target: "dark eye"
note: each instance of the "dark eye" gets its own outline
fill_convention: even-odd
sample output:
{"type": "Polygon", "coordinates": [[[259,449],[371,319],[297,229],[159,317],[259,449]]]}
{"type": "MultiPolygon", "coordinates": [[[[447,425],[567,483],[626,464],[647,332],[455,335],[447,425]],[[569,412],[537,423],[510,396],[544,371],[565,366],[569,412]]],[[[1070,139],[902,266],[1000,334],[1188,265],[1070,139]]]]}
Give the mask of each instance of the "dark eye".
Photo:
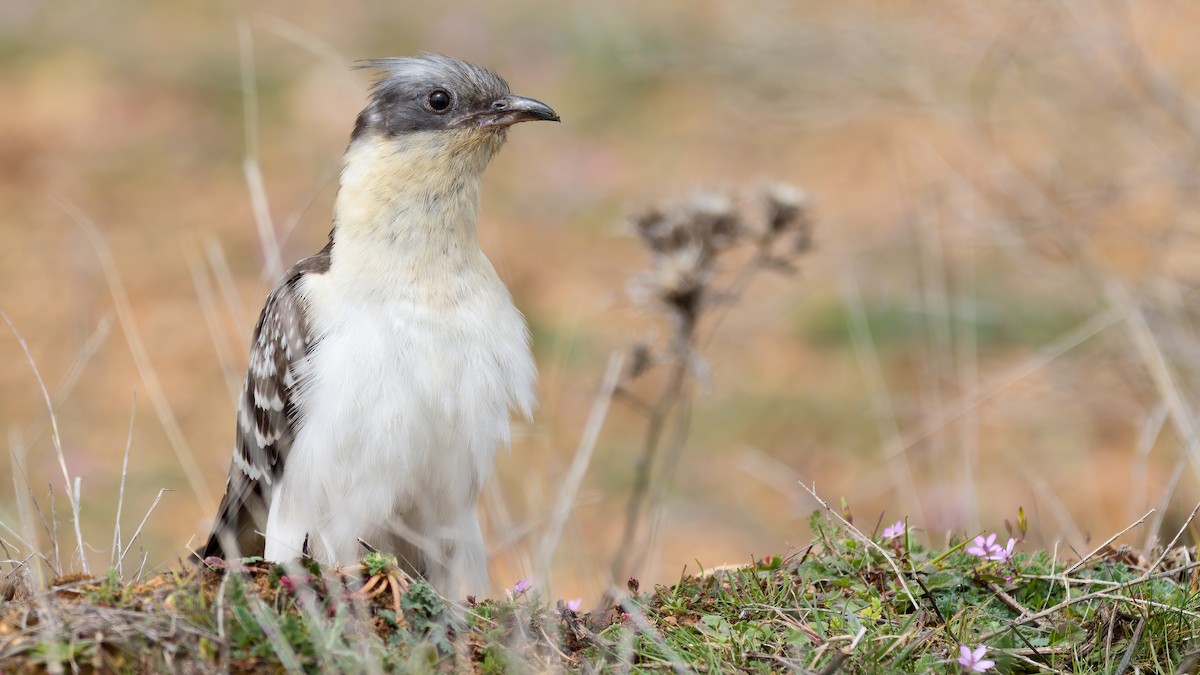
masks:
{"type": "Polygon", "coordinates": [[[442,113],[450,108],[452,101],[452,97],[448,92],[442,89],[435,89],[428,94],[427,101],[429,108],[436,113],[442,113]]]}

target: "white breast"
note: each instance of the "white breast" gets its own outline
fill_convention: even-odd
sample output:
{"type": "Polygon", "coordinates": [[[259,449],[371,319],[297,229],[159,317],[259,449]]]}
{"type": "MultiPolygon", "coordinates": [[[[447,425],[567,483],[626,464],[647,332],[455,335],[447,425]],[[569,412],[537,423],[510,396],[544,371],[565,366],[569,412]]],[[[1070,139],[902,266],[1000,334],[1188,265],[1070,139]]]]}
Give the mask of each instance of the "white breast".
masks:
{"type": "Polygon", "coordinates": [[[310,553],[333,564],[349,564],[362,553],[356,538],[386,540],[398,527],[414,537],[444,538],[462,526],[479,532],[473,514],[482,484],[489,474],[497,447],[508,443],[510,410],[529,416],[535,400],[535,371],[525,322],[491,267],[479,253],[481,264],[455,270],[453,302],[428,302],[428,291],[366,292],[351,275],[339,275],[336,265],[328,274],[309,277],[303,288],[317,342],[301,375],[298,433],[270,514],[277,527],[268,526],[268,559],[273,559],[271,539],[279,540],[274,551],[300,547],[304,532],[310,533],[310,553]],[[281,513],[295,513],[295,519],[276,516],[281,513]]]}

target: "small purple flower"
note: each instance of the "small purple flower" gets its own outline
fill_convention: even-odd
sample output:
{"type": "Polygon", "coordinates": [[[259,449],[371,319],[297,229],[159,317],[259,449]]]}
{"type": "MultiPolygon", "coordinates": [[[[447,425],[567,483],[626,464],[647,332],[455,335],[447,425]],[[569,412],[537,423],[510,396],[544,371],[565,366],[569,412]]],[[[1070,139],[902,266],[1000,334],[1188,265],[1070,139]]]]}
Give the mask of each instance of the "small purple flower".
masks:
{"type": "Polygon", "coordinates": [[[514,597],[518,597],[525,594],[533,585],[531,579],[527,578],[517,582],[512,589],[508,593],[514,597]]]}
{"type": "Polygon", "coordinates": [[[577,613],[581,609],[582,603],[582,599],[580,598],[570,600],[566,601],[566,607],[572,611],[577,613]]]}
{"type": "Polygon", "coordinates": [[[992,560],[999,561],[1005,561],[1011,558],[1012,552],[1016,542],[1014,538],[1009,538],[1006,547],[1002,548],[997,545],[992,547],[991,553],[988,557],[992,560]]]}
{"type": "Polygon", "coordinates": [[[984,659],[987,650],[986,646],[981,645],[973,651],[965,645],[960,645],[960,655],[957,661],[963,668],[967,672],[973,672],[982,673],[992,668],[996,663],[992,660],[984,659]]]}
{"type": "Polygon", "coordinates": [[[989,558],[994,555],[996,550],[1002,550],[995,545],[996,533],[992,533],[986,539],[981,535],[974,538],[973,545],[966,549],[966,553],[983,558],[989,558]]]}
{"type": "Polygon", "coordinates": [[[985,538],[981,535],[974,538],[972,545],[965,549],[968,554],[989,560],[1002,562],[1010,559],[1016,542],[1012,537],[1008,539],[1006,546],[1002,547],[996,543],[997,533],[991,533],[985,538]]]}
{"type": "Polygon", "coordinates": [[[903,535],[906,531],[906,527],[902,519],[892,525],[884,528],[882,535],[882,539],[887,540],[893,540],[903,535]]]}

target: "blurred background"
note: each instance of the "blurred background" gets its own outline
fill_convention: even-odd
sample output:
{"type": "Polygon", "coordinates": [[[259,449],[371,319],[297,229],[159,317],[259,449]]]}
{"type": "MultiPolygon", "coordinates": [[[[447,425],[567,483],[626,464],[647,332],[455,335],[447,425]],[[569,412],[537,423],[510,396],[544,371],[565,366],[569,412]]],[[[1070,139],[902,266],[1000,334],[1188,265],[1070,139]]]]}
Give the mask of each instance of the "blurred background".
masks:
{"type": "MultiPolygon", "coordinates": [[[[530,320],[541,371],[541,409],[504,454],[483,502],[496,589],[527,576],[609,358],[637,340],[662,341],[670,328],[626,291],[648,258],[624,223],[629,215],[702,186],[735,194],[749,214],[763,182],[782,180],[808,192],[816,222],[815,245],[792,274],[762,274],[742,293],[703,352],[710,373],[695,391],[689,437],[656,516],[658,538],[640,575],[644,584],[677,578],[682,569],[741,562],[808,544],[809,483],[836,507],[843,496],[864,531],[903,518],[926,541],[999,529],[1023,505],[1031,522],[1029,545],[1082,551],[1157,507],[1130,543],[1179,527],[1200,495],[1197,425],[1200,137],[1199,5],[1183,2],[759,2],[704,0],[684,3],[520,1],[507,3],[153,2],[58,3],[4,0],[0,15],[0,306],[21,333],[51,395],[69,475],[81,477],[81,525],[93,571],[107,566],[125,449],[129,445],[122,519],[125,541],[165,487],[128,558],[158,570],[201,542],[224,484],[234,433],[234,404],[257,311],[271,285],[269,242],[277,239],[284,266],[320,248],[327,237],[339,159],[372,76],[350,68],[357,59],[435,50],[483,64],[506,76],[515,91],[551,103],[565,123],[518,127],[486,177],[481,242],[530,320]]],[[[64,568],[73,564],[70,510],[41,392],[15,335],[0,331],[0,430],[13,461],[0,462],[0,522],[47,547],[53,544],[27,497],[35,497],[49,522],[52,490],[64,568]]],[[[553,562],[555,595],[595,597],[607,581],[647,424],[643,414],[615,399],[553,562]]]]}

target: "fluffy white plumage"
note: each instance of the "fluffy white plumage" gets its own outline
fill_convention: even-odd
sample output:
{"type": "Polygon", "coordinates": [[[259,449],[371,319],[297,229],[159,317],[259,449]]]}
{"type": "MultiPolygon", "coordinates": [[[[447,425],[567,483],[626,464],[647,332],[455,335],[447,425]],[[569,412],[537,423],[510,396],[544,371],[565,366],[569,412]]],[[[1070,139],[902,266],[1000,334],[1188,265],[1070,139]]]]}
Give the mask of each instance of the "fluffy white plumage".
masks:
{"type": "Polygon", "coordinates": [[[535,402],[535,369],[525,322],[475,239],[479,176],[470,176],[455,198],[430,201],[403,194],[409,190],[455,192],[457,176],[423,171],[421,180],[409,180],[430,143],[414,141],[398,154],[382,143],[364,143],[348,152],[346,173],[336,209],[345,235],[338,238],[328,273],[308,276],[299,287],[307,305],[316,345],[301,369],[299,412],[305,421],[293,445],[281,483],[272,500],[266,534],[266,559],[279,560],[296,556],[310,532],[310,554],[319,560],[341,563],[361,555],[358,536],[381,548],[420,556],[431,581],[441,589],[486,591],[486,561],[475,511],[479,490],[489,474],[497,447],[508,443],[510,408],[528,417],[535,402]],[[357,175],[354,166],[384,167],[392,169],[357,175]],[[417,552],[395,537],[423,540],[417,552]],[[379,200],[379,195],[396,195],[396,200],[379,200]],[[436,222],[436,236],[425,231],[436,222]]]}

